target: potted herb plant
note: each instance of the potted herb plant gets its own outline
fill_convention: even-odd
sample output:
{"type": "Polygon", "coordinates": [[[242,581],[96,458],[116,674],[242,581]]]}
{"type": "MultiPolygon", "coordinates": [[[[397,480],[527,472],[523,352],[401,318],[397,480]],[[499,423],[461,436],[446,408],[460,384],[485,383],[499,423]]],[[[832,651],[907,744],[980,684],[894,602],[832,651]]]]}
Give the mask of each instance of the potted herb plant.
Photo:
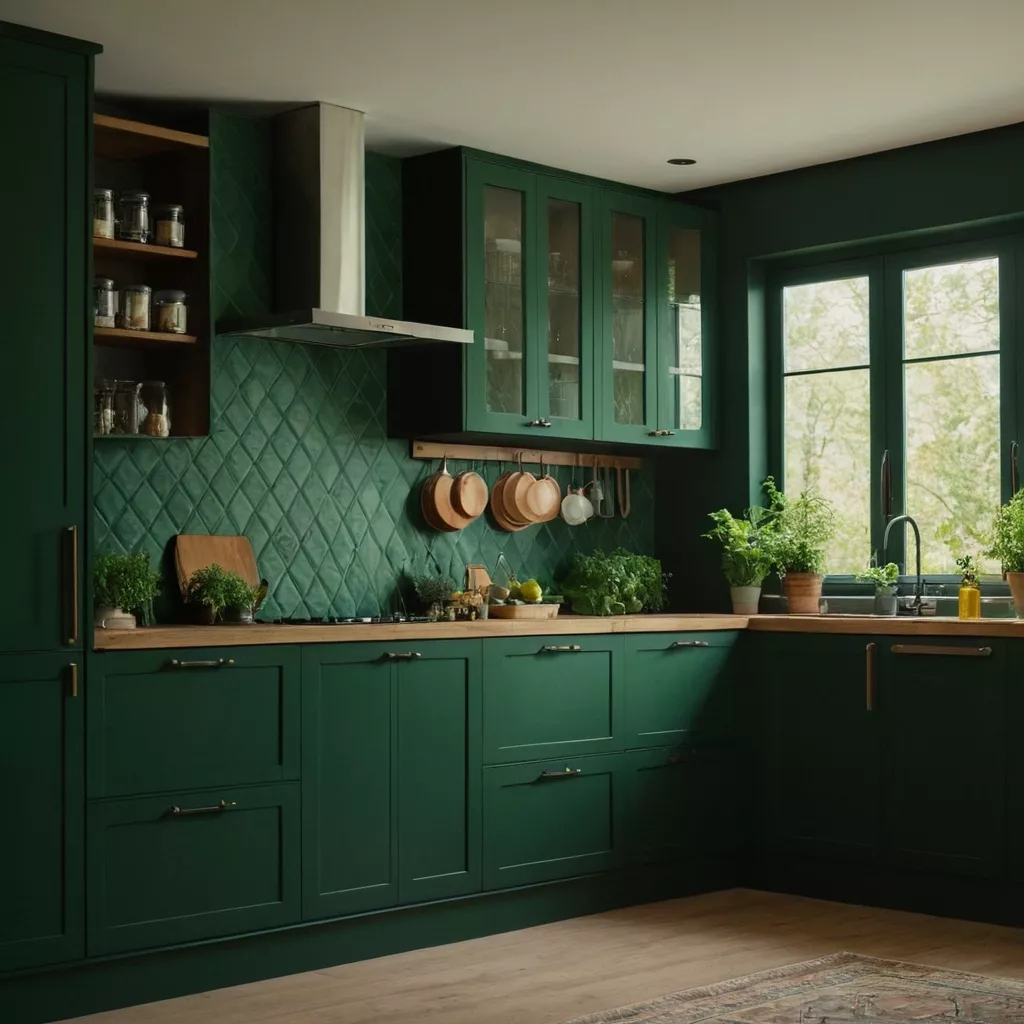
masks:
{"type": "Polygon", "coordinates": [[[771,560],[763,545],[762,536],[770,528],[766,508],[752,507],[745,511],[742,518],[736,518],[725,508],[708,514],[715,525],[703,537],[718,541],[722,546],[722,568],[729,586],[733,612],[739,615],[757,615],[762,584],[771,569],[771,560]]]}
{"type": "Polygon", "coordinates": [[[981,593],[978,581],[978,571],[972,555],[965,555],[956,559],[956,564],[961,574],[961,585],[958,591],[958,618],[968,620],[981,618],[981,593]]]}
{"type": "Polygon", "coordinates": [[[219,620],[234,623],[252,623],[260,589],[249,585],[240,576],[215,563],[194,571],[185,585],[185,602],[198,608],[200,617],[206,624],[212,624],[219,620]]]}
{"type": "Polygon", "coordinates": [[[891,561],[884,566],[873,566],[865,571],[856,574],[856,580],[863,582],[869,582],[875,584],[874,615],[896,616],[897,611],[897,586],[899,575],[899,566],[891,561]]]}
{"type": "Polygon", "coordinates": [[[142,616],[144,622],[152,621],[152,601],[159,592],[159,574],[150,569],[148,553],[138,552],[133,554],[99,554],[94,561],[94,581],[95,625],[100,628],[135,628],[137,624],[136,615],[142,616]]]}
{"type": "Polygon", "coordinates": [[[794,614],[818,614],[825,560],[825,550],[834,537],[836,529],[833,507],[825,499],[808,491],[802,491],[797,498],[790,498],[778,490],[770,475],[763,484],[769,503],[769,519],[771,527],[763,539],[771,562],[782,578],[788,611],[794,614]]]}
{"type": "Polygon", "coordinates": [[[442,619],[446,617],[445,610],[445,605],[451,598],[456,589],[456,585],[450,577],[439,572],[434,575],[421,575],[414,578],[414,585],[417,596],[421,602],[427,615],[431,618],[442,619]]]}
{"type": "Polygon", "coordinates": [[[1012,594],[1017,618],[1024,617],[1024,490],[1019,490],[1011,499],[998,510],[995,517],[993,530],[994,540],[993,546],[986,552],[986,556],[999,560],[1012,594]]]}

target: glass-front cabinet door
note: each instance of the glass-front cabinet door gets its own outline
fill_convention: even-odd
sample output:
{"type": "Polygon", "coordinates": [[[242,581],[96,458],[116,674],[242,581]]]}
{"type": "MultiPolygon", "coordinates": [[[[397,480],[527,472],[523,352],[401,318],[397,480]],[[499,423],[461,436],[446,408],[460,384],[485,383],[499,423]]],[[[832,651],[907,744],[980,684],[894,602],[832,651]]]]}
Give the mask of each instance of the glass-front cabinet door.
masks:
{"type": "Polygon", "coordinates": [[[657,429],[657,373],[658,355],[656,310],[657,204],[650,200],[609,191],[603,195],[599,249],[600,311],[599,325],[601,362],[598,390],[598,424],[596,434],[601,441],[648,442],[650,433],[657,429]]]}
{"type": "Polygon", "coordinates": [[[542,176],[538,178],[537,205],[540,258],[536,260],[540,300],[537,330],[539,349],[536,362],[540,377],[538,388],[540,406],[537,427],[554,437],[593,438],[593,333],[593,235],[592,190],[587,185],[542,176]]]}

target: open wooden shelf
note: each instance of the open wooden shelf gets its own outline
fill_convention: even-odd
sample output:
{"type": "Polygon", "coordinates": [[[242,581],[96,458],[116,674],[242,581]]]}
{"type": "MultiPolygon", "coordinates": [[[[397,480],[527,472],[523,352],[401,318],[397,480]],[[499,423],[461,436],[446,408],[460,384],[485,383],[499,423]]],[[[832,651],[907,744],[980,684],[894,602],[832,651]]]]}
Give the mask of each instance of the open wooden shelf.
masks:
{"type": "Polygon", "coordinates": [[[152,244],[104,238],[93,236],[94,252],[99,251],[115,256],[121,255],[128,256],[137,256],[144,259],[162,259],[168,257],[173,258],[196,259],[198,254],[195,250],[152,244]]]}
{"type": "Polygon", "coordinates": [[[209,148],[208,137],[101,114],[94,114],[94,147],[96,156],[132,160],[176,149],[187,148],[209,148]]]}
{"type": "Polygon", "coordinates": [[[195,345],[198,337],[192,335],[110,328],[96,327],[94,331],[94,340],[98,343],[131,347],[148,348],[155,344],[184,345],[195,345]]]}

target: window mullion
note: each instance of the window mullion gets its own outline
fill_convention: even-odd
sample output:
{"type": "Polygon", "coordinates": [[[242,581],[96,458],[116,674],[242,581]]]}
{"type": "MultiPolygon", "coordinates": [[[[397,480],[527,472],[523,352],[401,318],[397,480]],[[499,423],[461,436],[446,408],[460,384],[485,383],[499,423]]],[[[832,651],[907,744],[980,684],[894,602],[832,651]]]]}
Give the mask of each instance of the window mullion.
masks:
{"type": "Polygon", "coordinates": [[[894,516],[904,511],[905,495],[902,364],[902,287],[900,271],[882,257],[874,263],[871,280],[870,335],[872,414],[872,549],[880,565],[896,560],[904,573],[902,527],[896,527],[887,551],[882,549],[886,522],[883,515],[881,489],[881,468],[884,453],[888,450],[892,493],[891,511],[894,516]]]}
{"type": "Polygon", "coordinates": [[[1017,315],[1018,308],[1024,309],[1024,298],[1021,294],[1024,283],[1017,271],[1018,266],[1024,268],[1024,236],[1016,235],[1000,254],[999,284],[1000,340],[1000,429],[1001,463],[1000,467],[1001,499],[1004,503],[1012,496],[1010,454],[1012,442],[1022,442],[1022,418],[1021,403],[1024,398],[1024,360],[1017,358],[1019,321],[1017,315]]]}

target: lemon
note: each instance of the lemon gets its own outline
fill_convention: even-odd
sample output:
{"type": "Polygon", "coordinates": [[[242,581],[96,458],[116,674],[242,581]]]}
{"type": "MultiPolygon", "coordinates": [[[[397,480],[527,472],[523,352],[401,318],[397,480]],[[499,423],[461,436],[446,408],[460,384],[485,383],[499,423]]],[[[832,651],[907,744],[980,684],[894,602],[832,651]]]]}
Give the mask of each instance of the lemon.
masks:
{"type": "Polygon", "coordinates": [[[520,588],[521,595],[523,600],[532,603],[539,602],[542,597],[542,589],[536,580],[531,579],[522,584],[520,588]]]}

